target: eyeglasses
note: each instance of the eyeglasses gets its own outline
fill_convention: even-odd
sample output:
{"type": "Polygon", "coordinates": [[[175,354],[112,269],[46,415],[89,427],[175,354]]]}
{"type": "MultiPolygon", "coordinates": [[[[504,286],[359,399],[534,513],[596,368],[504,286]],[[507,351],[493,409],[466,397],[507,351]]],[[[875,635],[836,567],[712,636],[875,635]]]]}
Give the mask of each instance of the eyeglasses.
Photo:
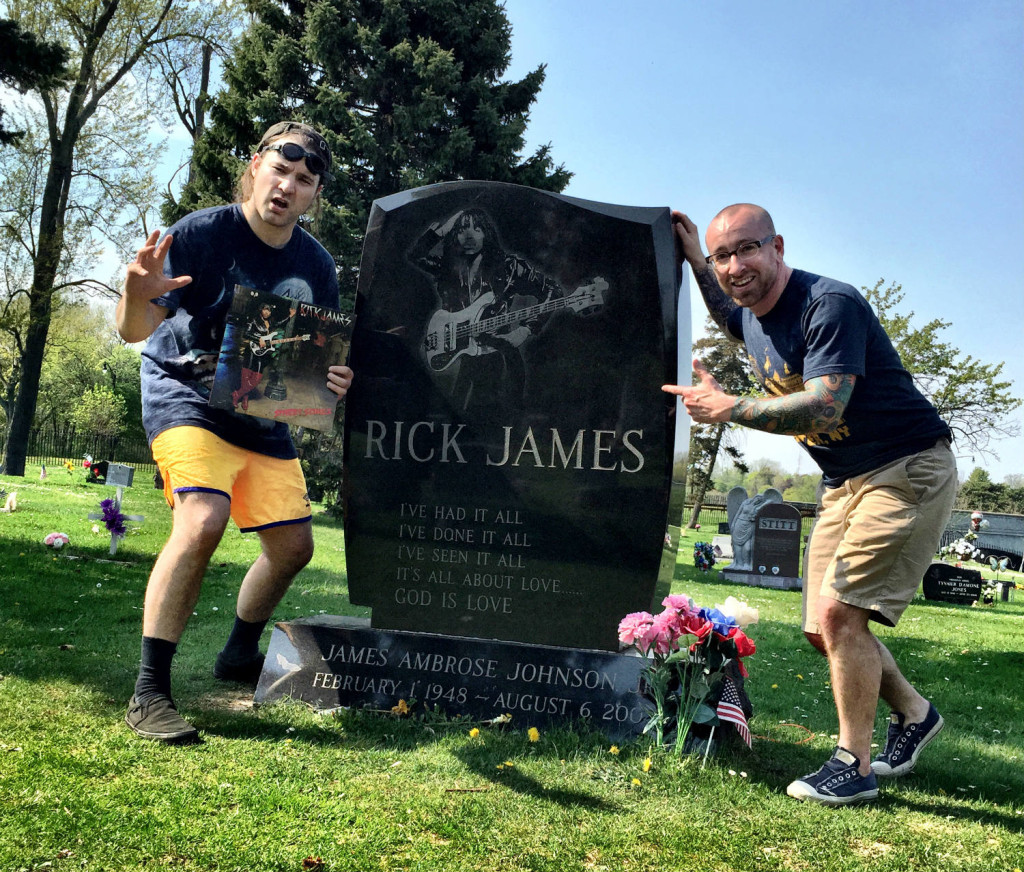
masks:
{"type": "Polygon", "coordinates": [[[761,247],[767,244],[776,238],[777,234],[772,234],[761,240],[745,242],[732,251],[717,252],[704,258],[708,264],[721,269],[728,267],[734,254],[741,261],[749,260],[757,254],[761,247]]]}
{"type": "Polygon", "coordinates": [[[260,152],[274,151],[279,152],[288,162],[295,162],[305,158],[305,163],[310,172],[318,176],[323,176],[327,169],[327,164],[321,156],[313,152],[306,151],[302,146],[292,142],[285,142],[281,143],[275,143],[264,147],[260,152]]]}

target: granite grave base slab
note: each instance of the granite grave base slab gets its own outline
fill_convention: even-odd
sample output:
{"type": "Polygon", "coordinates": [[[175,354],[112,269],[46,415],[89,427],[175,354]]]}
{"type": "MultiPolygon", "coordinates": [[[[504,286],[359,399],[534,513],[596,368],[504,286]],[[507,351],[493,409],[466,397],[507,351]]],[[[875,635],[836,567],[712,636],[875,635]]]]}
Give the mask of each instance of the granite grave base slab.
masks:
{"type": "Polygon", "coordinates": [[[760,587],[784,590],[802,590],[802,579],[797,577],[771,574],[770,570],[764,573],[757,571],[733,570],[726,568],[719,573],[721,578],[730,582],[760,587]]]}
{"type": "Polygon", "coordinates": [[[630,651],[620,653],[370,628],[368,620],[329,615],[276,623],[255,696],[256,705],[287,698],[299,699],[323,711],[339,707],[360,707],[389,710],[402,699],[419,711],[425,707],[484,721],[510,713],[513,726],[525,728],[585,721],[611,738],[624,739],[641,735],[653,708],[639,692],[640,674],[647,661],[630,651]]]}

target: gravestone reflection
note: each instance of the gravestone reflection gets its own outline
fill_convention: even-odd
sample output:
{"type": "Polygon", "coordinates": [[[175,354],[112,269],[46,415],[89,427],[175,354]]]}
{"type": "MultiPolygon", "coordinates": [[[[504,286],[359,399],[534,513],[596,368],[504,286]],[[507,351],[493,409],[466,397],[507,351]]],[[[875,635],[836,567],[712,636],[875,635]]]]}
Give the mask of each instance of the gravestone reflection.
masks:
{"type": "MultiPolygon", "coordinates": [[[[373,609],[370,628],[343,622],[324,628],[293,621],[274,634],[285,663],[320,650],[319,671],[345,676],[354,662],[376,674],[374,706],[382,707],[381,688],[460,712],[494,716],[511,699],[548,698],[556,701],[532,706],[533,718],[593,716],[605,729],[619,729],[584,699],[562,704],[571,689],[602,703],[628,693],[637,712],[636,680],[642,661],[618,654],[617,624],[626,613],[651,608],[662,567],[670,577],[675,559],[663,560],[677,441],[674,400],[659,392],[660,384],[677,379],[677,272],[668,210],[609,206],[498,183],[465,182],[435,185],[375,202],[364,246],[350,364],[358,374],[345,404],[345,537],[350,600],[373,609]],[[504,686],[523,674],[536,676],[533,695],[504,686]],[[435,680],[407,671],[437,664],[435,680]],[[347,663],[328,655],[352,649],[347,663]]],[[[304,695],[322,705],[355,703],[343,677],[310,681],[304,695]]],[[[289,685],[291,695],[302,695],[301,676],[270,657],[256,698],[289,685]]]]}

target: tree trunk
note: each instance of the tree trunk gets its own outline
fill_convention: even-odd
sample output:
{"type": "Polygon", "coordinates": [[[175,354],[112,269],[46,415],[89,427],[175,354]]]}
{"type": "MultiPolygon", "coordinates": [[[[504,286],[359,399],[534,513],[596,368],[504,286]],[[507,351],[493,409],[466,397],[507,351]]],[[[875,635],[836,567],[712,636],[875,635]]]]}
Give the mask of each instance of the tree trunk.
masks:
{"type": "MultiPolygon", "coordinates": [[[[51,320],[53,298],[63,244],[64,222],[68,207],[76,148],[84,125],[96,110],[100,92],[108,91],[137,61],[138,55],[133,56],[90,100],[89,91],[95,88],[94,59],[99,46],[118,8],[119,0],[104,0],[97,16],[88,30],[78,72],[71,85],[62,126],[59,119],[59,105],[53,94],[44,89],[40,94],[46,115],[50,146],[48,171],[41,201],[37,246],[33,267],[33,281],[29,297],[29,322],[21,362],[21,378],[8,430],[5,457],[5,467],[7,475],[24,476],[29,434],[36,410],[42,364],[51,320]]],[[[173,0],[166,0],[161,22],[173,0]]]]}
{"type": "Polygon", "coordinates": [[[22,355],[19,385],[9,425],[5,450],[5,473],[12,476],[24,476],[29,434],[36,410],[42,366],[51,319],[54,289],[63,241],[63,223],[72,174],[72,145],[63,140],[51,149],[51,163],[42,200],[37,253],[33,271],[33,282],[29,297],[29,323],[22,355]]]}
{"type": "Polygon", "coordinates": [[[687,526],[691,529],[696,528],[705,495],[711,480],[718,453],[725,430],[727,424],[719,423],[715,425],[715,433],[713,447],[713,451],[709,452],[708,467],[706,471],[702,470],[694,490],[694,500],[692,512],[687,526]]]}

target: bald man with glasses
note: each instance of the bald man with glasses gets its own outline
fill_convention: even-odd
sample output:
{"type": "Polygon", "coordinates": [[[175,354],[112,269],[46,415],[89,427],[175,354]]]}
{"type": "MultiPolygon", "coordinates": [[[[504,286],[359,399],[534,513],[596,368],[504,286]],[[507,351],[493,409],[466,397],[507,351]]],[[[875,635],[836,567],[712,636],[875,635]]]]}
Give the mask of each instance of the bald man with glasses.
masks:
{"type": "Polygon", "coordinates": [[[710,253],[705,257],[696,225],[685,214],[673,212],[673,224],[684,259],[688,262],[712,319],[732,340],[744,343],[755,375],[769,396],[756,398],[727,395],[698,359],[693,362],[696,381],[691,387],[667,385],[662,389],[679,396],[696,423],[732,423],[797,439],[823,472],[817,518],[804,561],[803,630],[810,643],[828,659],[839,724],[838,748],[820,770],[790,783],[787,792],[793,798],[836,806],[873,800],[878,796],[877,777],[898,777],[912,770],[922,749],[941,731],[944,721],[933,705],[906,680],[889,651],[871,632],[870,621],[894,627],[917,590],[949,518],[958,483],[949,427],[915,385],[865,298],[852,286],[788,266],[784,260],[784,242],[767,211],[751,203],[727,206],[712,219],[704,238],[710,253]],[[891,709],[886,748],[873,762],[869,758],[878,698],[891,709]]]}

